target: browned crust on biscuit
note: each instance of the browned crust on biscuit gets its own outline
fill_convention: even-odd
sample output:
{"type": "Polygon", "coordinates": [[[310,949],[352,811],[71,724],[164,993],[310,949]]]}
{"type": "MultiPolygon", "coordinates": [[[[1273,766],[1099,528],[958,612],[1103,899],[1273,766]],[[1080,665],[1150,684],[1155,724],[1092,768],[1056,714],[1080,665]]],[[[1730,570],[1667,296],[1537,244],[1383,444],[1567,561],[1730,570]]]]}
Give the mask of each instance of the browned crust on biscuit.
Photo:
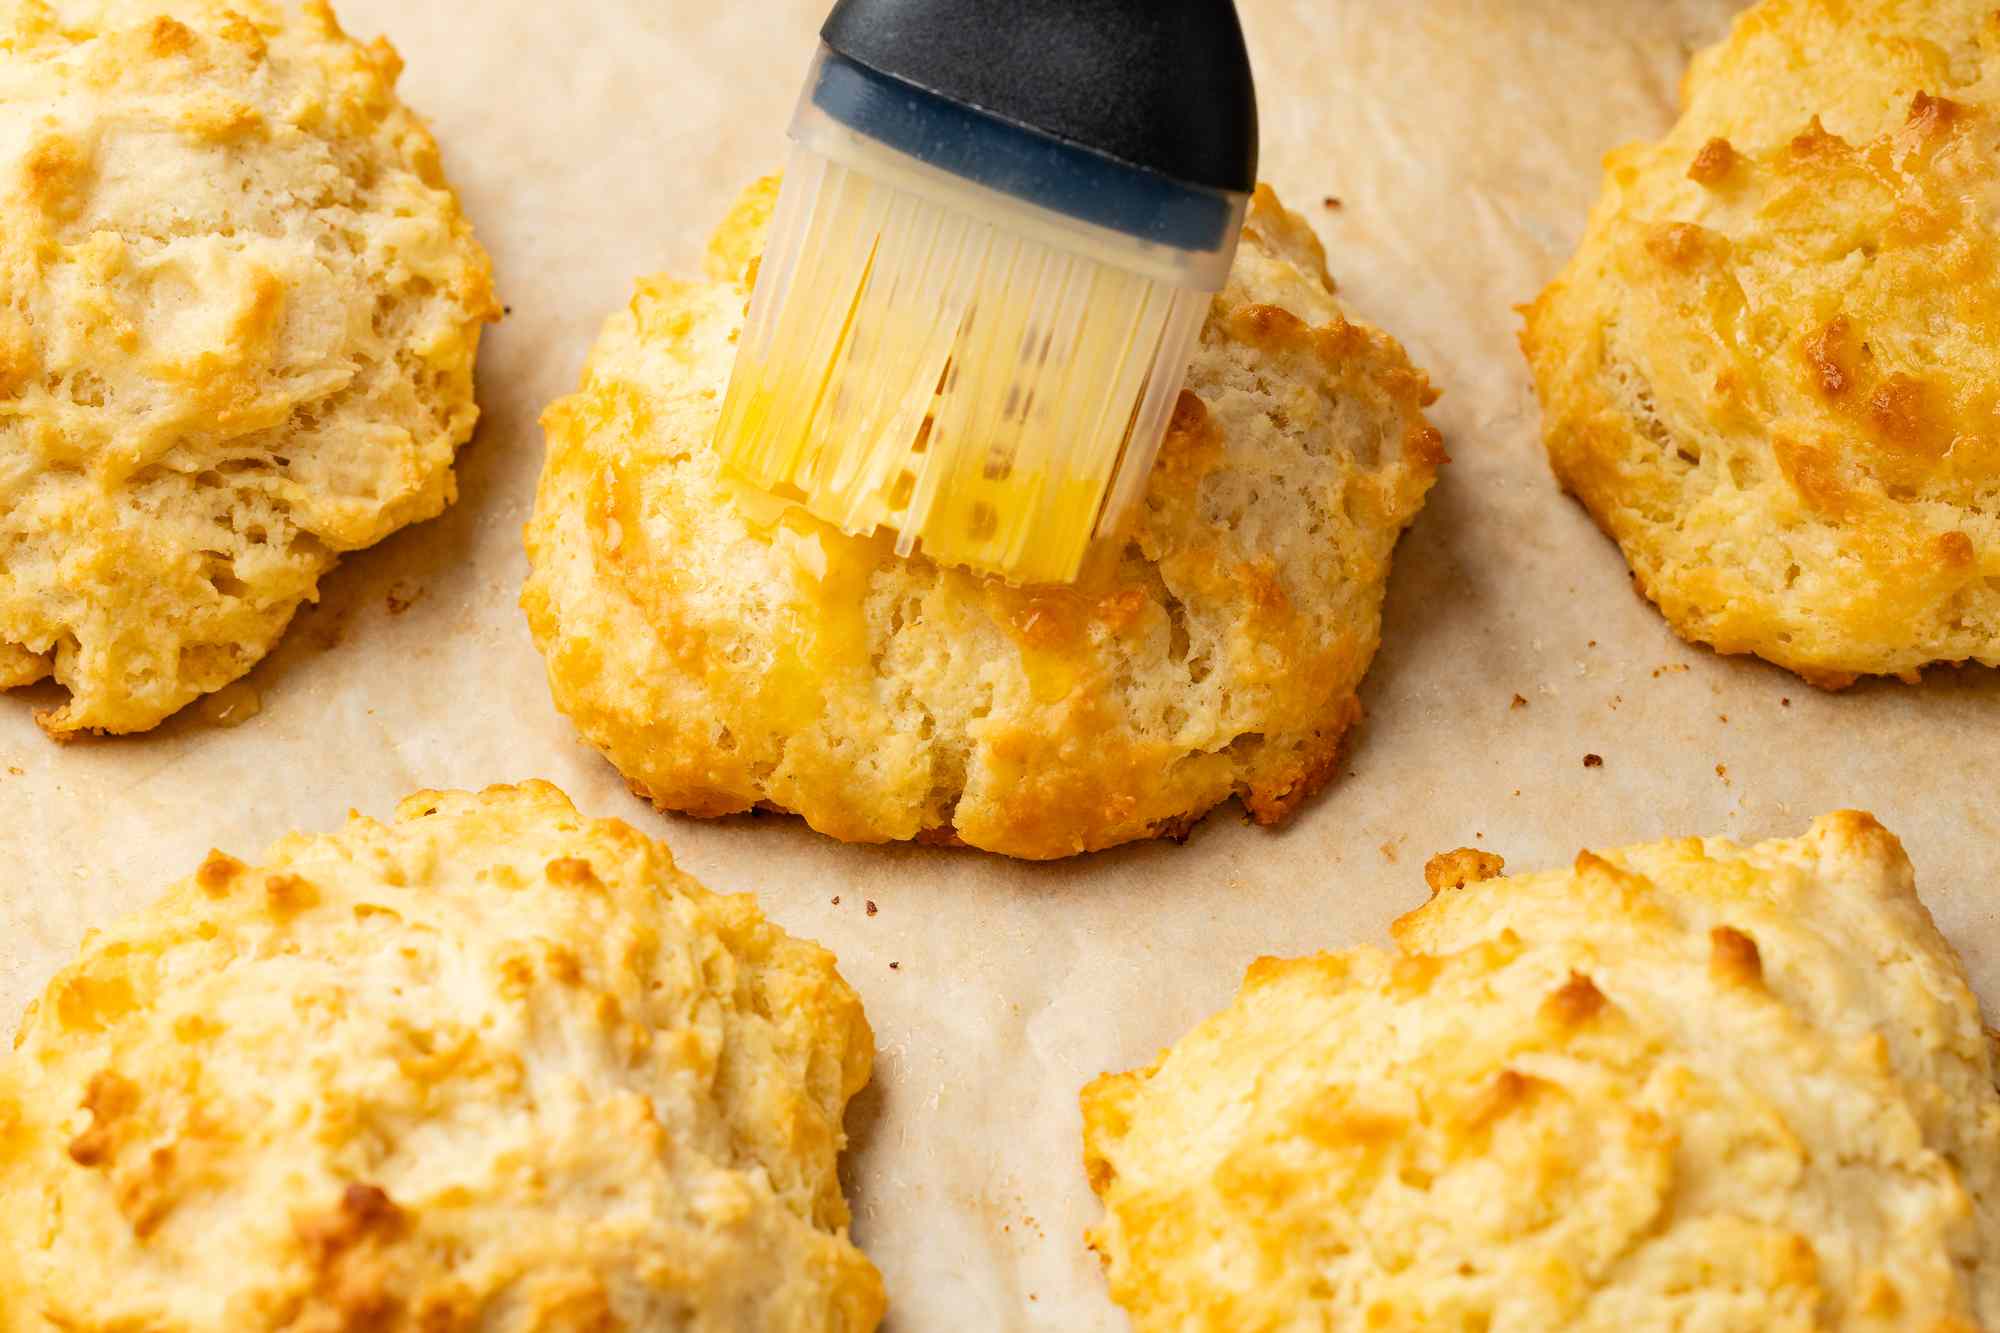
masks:
{"type": "Polygon", "coordinates": [[[1352,732],[1364,715],[1358,696],[1350,696],[1336,705],[1330,718],[1308,747],[1300,751],[1295,761],[1277,769],[1267,779],[1238,794],[1252,821],[1263,827],[1276,827],[1288,821],[1299,809],[1332,782],[1342,767],[1352,732]]]}

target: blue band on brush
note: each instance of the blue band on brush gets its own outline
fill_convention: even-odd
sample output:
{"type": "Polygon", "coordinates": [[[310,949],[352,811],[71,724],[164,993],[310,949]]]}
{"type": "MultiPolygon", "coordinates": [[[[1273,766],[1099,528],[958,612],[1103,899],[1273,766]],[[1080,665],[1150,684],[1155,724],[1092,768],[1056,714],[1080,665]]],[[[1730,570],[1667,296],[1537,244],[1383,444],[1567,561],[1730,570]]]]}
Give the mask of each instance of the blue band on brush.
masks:
{"type": "Polygon", "coordinates": [[[1195,252],[1214,251],[1227,243],[1235,217],[1234,201],[1228,194],[1186,184],[952,102],[828,51],[810,99],[820,110],[849,129],[939,170],[1073,219],[1159,245],[1195,252]]]}

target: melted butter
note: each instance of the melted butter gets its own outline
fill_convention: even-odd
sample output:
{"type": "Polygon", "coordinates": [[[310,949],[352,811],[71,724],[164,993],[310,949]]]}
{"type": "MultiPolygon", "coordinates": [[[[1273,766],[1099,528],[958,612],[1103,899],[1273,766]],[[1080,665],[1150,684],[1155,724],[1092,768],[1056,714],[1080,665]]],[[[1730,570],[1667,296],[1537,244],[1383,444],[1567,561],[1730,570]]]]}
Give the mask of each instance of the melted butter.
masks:
{"type": "Polygon", "coordinates": [[[256,716],[261,710],[261,697],[257,690],[246,682],[237,681],[204,697],[198,706],[199,715],[209,724],[227,728],[238,726],[256,716]]]}
{"type": "Polygon", "coordinates": [[[1081,679],[1082,673],[1073,656],[1065,653],[1023,647],[1021,656],[1031,693],[1037,702],[1048,704],[1059,703],[1074,693],[1081,679]]]}
{"type": "Polygon", "coordinates": [[[864,604],[873,573],[894,551],[888,537],[853,538],[795,507],[780,505],[775,512],[753,503],[744,509],[754,535],[770,544],[790,567],[795,595],[776,615],[772,664],[761,689],[762,709],[787,731],[803,730],[817,721],[823,711],[828,681],[844,673],[867,670],[871,665],[870,642],[864,604]]]}
{"type": "Polygon", "coordinates": [[[760,710],[781,733],[789,735],[805,730],[818,720],[824,703],[824,682],[810,664],[809,634],[800,629],[797,610],[781,611],[772,664],[760,688],[760,710]]]}
{"type": "MultiPolygon", "coordinates": [[[[894,539],[885,532],[866,538],[851,537],[792,502],[775,498],[746,483],[724,479],[723,490],[755,538],[773,547],[793,576],[794,598],[776,614],[772,662],[760,691],[760,706],[776,725],[788,731],[805,730],[820,719],[829,680],[842,673],[871,670],[871,645],[864,605],[873,573],[894,558],[894,539]]],[[[1089,630],[1095,605],[1090,594],[1054,585],[1025,591],[959,574],[949,574],[985,591],[992,615],[1010,630],[1032,698],[1043,704],[1060,703],[1080,689],[1089,667],[1089,630]]]]}
{"type": "Polygon", "coordinates": [[[1027,595],[1000,593],[1011,605],[1003,618],[1013,632],[1025,677],[1034,700],[1046,704],[1058,703],[1072,695],[1083,681],[1090,604],[1083,596],[1067,590],[1050,588],[1027,595]]]}

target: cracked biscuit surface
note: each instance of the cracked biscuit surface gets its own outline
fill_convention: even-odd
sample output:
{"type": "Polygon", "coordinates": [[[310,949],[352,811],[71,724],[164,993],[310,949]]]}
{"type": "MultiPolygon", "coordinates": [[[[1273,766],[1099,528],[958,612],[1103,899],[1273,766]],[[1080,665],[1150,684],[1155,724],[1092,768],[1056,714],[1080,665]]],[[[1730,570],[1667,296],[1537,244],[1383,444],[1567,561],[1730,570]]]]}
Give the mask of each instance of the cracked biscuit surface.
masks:
{"type": "Polygon", "coordinates": [[[825,951],[767,924],[750,898],[713,895],[676,869],[666,850],[618,821],[584,819],[553,786],[412,795],[387,824],[356,816],[336,835],[287,837],[255,868],[217,852],[159,903],[91,938],[30,1011],[0,1078],[0,1324],[9,1333],[236,1333],[240,1330],[651,1330],[867,1333],[884,1304],[880,1276],[847,1236],[848,1211],[835,1173],[845,1104],[869,1079],[873,1045],[860,1003],[825,951]]]}
{"type": "Polygon", "coordinates": [[[1683,636],[1730,653],[1754,653],[1833,689],[1870,673],[1914,677],[1932,662],[2000,662],[2000,104],[2000,12],[1987,0],[1765,0],[1742,14],[1728,40],[1698,56],[1685,82],[1683,119],[1664,140],[1615,152],[1579,254],[1529,311],[1523,339],[1545,407],[1547,447],[1557,475],[1622,547],[1639,585],[1683,636]]]}
{"type": "Polygon", "coordinates": [[[1422,410],[1435,396],[1394,340],[1343,315],[1312,230],[1265,189],[1257,195],[1230,285],[1215,303],[1144,505],[1120,549],[1103,550],[1075,587],[1022,589],[894,554],[888,538],[852,538],[801,514],[753,522],[720,475],[712,441],[776,185],[751,189],[715,239],[707,283],[649,278],[600,336],[579,390],[546,413],[549,452],[527,541],[533,572],[522,597],[558,704],[640,793],[664,808],[713,817],[762,807],[797,812],[818,830],[849,841],[940,840],[1041,860],[1184,831],[1212,807],[1237,795],[1259,822],[1278,822],[1332,776],[1380,635],[1381,604],[1396,538],[1419,511],[1444,453],[1422,410]]]}
{"type": "Polygon", "coordinates": [[[1256,963],[1234,1005],[1194,1030],[1146,1070],[1101,1079],[1083,1093],[1086,1170],[1107,1211],[1091,1238],[1138,1330],[1429,1330],[1769,1333],[1881,1330],[1970,1333],[2000,1325],[2000,1059],[1957,958],[1919,901],[1902,847],[1870,817],[1846,812],[1818,819],[1804,837],[1749,846],[1694,838],[1579,857],[1571,871],[1500,878],[1497,857],[1462,851],[1431,862],[1432,902],[1396,924],[1398,949],[1256,963]]]}
{"type": "Polygon", "coordinates": [[[356,44],[317,0],[297,12],[263,0],[0,0],[0,689],[56,678],[70,698],[40,718],[50,734],[141,731],[250,670],[339,557],[441,512],[453,497],[452,456],[474,429],[473,368],[481,324],[497,316],[487,259],[461,215],[429,133],[393,94],[400,63],[387,43],[356,44]]]}

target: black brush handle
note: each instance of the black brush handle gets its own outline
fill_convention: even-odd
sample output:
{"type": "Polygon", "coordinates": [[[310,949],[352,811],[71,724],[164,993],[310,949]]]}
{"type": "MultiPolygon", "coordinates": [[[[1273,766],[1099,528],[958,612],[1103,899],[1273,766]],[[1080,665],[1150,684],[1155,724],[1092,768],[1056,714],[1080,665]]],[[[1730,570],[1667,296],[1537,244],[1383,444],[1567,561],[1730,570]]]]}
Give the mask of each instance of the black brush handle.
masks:
{"type": "Polygon", "coordinates": [[[1258,121],[1254,80],[1233,0],[839,0],[821,34],[831,50],[861,66],[989,115],[1178,181],[1239,194],[1255,188],[1258,160],[1258,121]]]}

